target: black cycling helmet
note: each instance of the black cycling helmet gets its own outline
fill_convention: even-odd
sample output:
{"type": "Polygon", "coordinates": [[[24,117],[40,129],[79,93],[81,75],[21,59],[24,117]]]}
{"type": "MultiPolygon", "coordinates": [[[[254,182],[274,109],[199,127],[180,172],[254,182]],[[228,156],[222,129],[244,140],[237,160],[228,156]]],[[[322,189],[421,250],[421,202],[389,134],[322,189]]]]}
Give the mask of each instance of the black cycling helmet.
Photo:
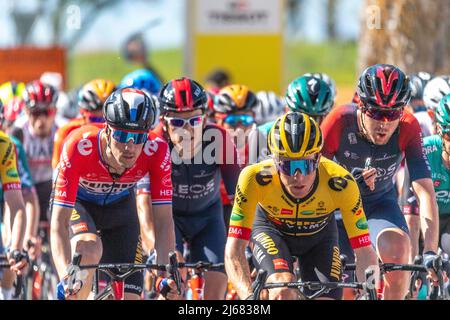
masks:
{"type": "Polygon", "coordinates": [[[131,88],[124,88],[114,91],[108,98],[103,107],[103,113],[106,120],[107,124],[113,128],[121,130],[142,131],[149,131],[151,128],[157,120],[157,112],[156,107],[152,99],[145,93],[143,91],[131,88]]]}

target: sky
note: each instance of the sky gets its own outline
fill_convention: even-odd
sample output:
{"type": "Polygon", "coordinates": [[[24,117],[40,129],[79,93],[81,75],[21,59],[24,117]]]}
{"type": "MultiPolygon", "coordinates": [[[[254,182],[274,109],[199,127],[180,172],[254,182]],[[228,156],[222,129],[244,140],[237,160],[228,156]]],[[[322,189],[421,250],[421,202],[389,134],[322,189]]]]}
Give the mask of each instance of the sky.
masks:
{"type": "MultiPolygon", "coordinates": [[[[185,0],[123,0],[121,3],[103,11],[98,15],[89,30],[75,48],[75,52],[107,50],[119,50],[124,40],[131,34],[137,31],[152,19],[160,18],[160,24],[148,30],[145,34],[145,38],[153,49],[179,47],[183,46],[185,39],[185,0]]],[[[326,0],[307,0],[307,4],[304,9],[303,18],[299,31],[288,36],[295,37],[315,42],[319,42],[325,40],[325,27],[326,15],[325,6],[326,0]]],[[[359,27],[358,17],[362,0],[338,0],[338,34],[345,39],[357,38],[359,27]]],[[[27,10],[37,5],[38,0],[0,0],[0,7],[7,10],[0,10],[0,47],[11,46],[15,44],[14,33],[14,26],[10,11],[11,6],[15,3],[27,10]]],[[[37,21],[31,38],[39,45],[49,44],[51,40],[48,29],[48,18],[37,21]]],[[[80,23],[83,24],[86,13],[82,10],[80,14],[80,23]]]]}

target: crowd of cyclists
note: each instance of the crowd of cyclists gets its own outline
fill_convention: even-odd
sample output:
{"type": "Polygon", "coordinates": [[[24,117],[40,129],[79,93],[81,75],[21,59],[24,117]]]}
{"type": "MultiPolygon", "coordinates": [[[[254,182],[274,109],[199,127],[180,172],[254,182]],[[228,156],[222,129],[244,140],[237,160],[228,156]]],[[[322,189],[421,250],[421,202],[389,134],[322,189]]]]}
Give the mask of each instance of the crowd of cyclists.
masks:
{"type": "MultiPolygon", "coordinates": [[[[336,105],[337,88],[333,79],[324,73],[306,73],[290,82],[283,97],[269,91],[254,92],[246,84],[232,84],[224,71],[218,71],[207,79],[205,87],[187,76],[163,83],[150,69],[139,69],[127,74],[118,85],[107,79],[93,79],[71,93],[63,93],[60,77],[46,73],[38,80],[25,83],[10,81],[0,85],[1,228],[0,256],[6,264],[0,270],[0,300],[13,299],[17,279],[29,276],[46,251],[54,279],[48,293],[32,298],[93,299],[93,286],[105,288],[111,279],[90,269],[73,285],[69,272],[75,253],[81,254],[81,266],[101,263],[168,264],[170,252],[176,251],[178,261],[207,262],[220,266],[204,273],[204,299],[299,299],[299,290],[285,287],[264,290],[256,297],[252,283],[258,270],[267,270],[267,283],[319,281],[323,277],[334,283],[364,282],[367,268],[375,271],[374,283],[381,299],[404,300],[411,285],[411,272],[397,271],[380,274],[382,264],[412,265],[419,254],[426,271],[414,285],[415,299],[426,299],[438,279],[435,261],[441,259],[448,262],[450,248],[450,76],[420,72],[407,75],[397,67],[389,64],[376,64],[365,69],[359,77],[354,94],[345,105],[336,105]],[[355,272],[345,270],[344,262],[356,265],[355,272]]],[[[124,299],[185,299],[191,274],[183,268],[181,287],[166,271],[137,272],[125,279],[124,299]]],[[[361,299],[356,290],[338,288],[324,293],[319,299],[361,299]]],[[[31,276],[33,291],[43,287],[42,279],[31,276]]],[[[303,294],[313,294],[314,290],[305,288],[303,294]]]]}

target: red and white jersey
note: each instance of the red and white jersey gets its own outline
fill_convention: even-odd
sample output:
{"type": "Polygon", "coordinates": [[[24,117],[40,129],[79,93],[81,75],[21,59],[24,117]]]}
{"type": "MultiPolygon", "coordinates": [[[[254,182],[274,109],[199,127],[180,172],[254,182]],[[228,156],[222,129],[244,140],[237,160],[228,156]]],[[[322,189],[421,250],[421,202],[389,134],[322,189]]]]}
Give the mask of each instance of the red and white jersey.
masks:
{"type": "Polygon", "coordinates": [[[153,133],[149,133],[148,140],[145,144],[141,153],[133,167],[126,170],[119,179],[115,180],[111,177],[102,157],[100,135],[104,129],[87,125],[72,132],[67,138],[63,148],[55,177],[54,188],[53,204],[66,207],[73,207],[77,199],[87,201],[101,205],[106,205],[117,201],[129,195],[131,190],[141,178],[147,175],[150,177],[150,184],[152,205],[172,204],[171,162],[169,149],[167,143],[153,133]]]}

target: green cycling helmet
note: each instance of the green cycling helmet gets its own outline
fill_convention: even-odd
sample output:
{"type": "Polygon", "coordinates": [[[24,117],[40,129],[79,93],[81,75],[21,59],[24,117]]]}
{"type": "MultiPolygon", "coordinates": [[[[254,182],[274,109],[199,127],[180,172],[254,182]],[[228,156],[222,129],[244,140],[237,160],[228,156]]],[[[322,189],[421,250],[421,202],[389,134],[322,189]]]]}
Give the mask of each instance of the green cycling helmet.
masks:
{"type": "Polygon", "coordinates": [[[319,78],[312,76],[302,76],[291,82],[288,86],[285,97],[287,105],[291,110],[305,113],[311,116],[323,116],[329,113],[334,103],[333,94],[328,84],[319,78]]]}
{"type": "Polygon", "coordinates": [[[448,132],[450,131],[450,94],[447,94],[447,95],[443,97],[438,106],[436,109],[435,114],[437,124],[440,129],[443,133],[448,132]]]}

